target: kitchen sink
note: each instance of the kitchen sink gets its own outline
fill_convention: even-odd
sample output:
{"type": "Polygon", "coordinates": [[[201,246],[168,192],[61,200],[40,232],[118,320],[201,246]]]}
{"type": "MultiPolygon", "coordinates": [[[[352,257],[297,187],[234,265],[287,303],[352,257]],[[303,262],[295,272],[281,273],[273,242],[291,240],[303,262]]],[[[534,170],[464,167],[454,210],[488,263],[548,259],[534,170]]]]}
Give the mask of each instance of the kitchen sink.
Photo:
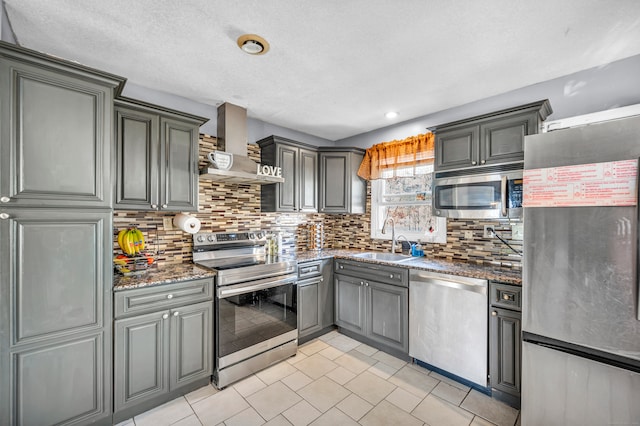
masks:
{"type": "Polygon", "coordinates": [[[407,261],[413,259],[411,256],[400,254],[393,253],[373,252],[367,252],[359,254],[352,255],[358,258],[376,260],[389,262],[393,262],[397,263],[407,261]]]}

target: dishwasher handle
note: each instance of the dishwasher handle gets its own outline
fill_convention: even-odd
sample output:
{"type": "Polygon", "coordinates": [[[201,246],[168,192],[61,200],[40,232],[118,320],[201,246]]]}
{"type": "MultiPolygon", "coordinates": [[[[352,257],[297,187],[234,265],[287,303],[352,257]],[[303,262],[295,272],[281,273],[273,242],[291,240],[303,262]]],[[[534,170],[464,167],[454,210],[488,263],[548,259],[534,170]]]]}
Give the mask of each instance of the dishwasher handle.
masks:
{"type": "Polygon", "coordinates": [[[410,270],[410,286],[418,284],[424,284],[442,286],[465,291],[469,291],[481,294],[488,294],[488,281],[481,279],[448,275],[416,270],[410,270]]]}

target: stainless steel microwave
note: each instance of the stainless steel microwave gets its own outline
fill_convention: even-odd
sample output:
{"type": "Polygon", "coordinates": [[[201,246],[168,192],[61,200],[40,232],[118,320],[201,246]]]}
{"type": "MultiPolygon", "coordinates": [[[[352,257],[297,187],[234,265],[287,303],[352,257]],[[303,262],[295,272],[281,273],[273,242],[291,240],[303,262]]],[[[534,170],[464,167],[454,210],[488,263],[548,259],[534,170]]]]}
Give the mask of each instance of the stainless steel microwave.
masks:
{"type": "Polygon", "coordinates": [[[456,176],[454,172],[443,172],[434,174],[433,187],[433,215],[451,218],[474,219],[520,218],[522,213],[523,174],[521,170],[502,171],[456,176]]]}

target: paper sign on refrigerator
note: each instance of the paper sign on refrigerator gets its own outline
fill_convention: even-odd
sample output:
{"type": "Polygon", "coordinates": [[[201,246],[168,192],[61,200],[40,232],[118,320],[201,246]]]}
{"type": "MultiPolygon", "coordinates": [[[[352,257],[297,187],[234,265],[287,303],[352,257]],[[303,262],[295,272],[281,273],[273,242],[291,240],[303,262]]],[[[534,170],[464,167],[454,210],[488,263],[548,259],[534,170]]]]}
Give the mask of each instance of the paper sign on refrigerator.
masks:
{"type": "Polygon", "coordinates": [[[563,207],[586,206],[633,206],[637,204],[638,159],[567,166],[525,170],[523,176],[523,207],[563,207]]]}

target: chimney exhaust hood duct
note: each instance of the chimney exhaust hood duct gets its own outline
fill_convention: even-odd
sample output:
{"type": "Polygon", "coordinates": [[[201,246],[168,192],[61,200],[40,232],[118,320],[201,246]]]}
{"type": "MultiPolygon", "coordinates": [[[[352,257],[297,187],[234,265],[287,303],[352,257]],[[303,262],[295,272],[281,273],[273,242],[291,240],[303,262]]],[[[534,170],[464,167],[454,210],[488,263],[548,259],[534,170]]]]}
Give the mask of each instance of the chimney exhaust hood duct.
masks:
{"type": "Polygon", "coordinates": [[[258,164],[247,156],[247,112],[245,108],[228,103],[224,103],[218,107],[217,126],[217,145],[218,151],[213,151],[212,156],[223,152],[226,159],[231,155],[231,165],[228,169],[222,165],[217,166],[212,163],[200,170],[200,177],[204,179],[220,182],[242,184],[268,184],[284,182],[284,178],[280,177],[258,174],[258,164]]]}

